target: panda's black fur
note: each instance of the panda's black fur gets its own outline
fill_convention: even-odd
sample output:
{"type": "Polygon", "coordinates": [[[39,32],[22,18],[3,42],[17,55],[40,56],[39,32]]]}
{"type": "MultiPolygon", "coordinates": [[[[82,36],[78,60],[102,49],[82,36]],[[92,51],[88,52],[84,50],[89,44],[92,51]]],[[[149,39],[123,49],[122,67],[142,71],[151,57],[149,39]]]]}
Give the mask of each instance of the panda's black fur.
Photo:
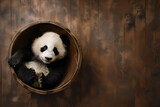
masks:
{"type": "MultiPolygon", "coordinates": [[[[18,50],[9,58],[8,62],[10,66],[14,69],[18,77],[25,83],[29,85],[34,87],[35,78],[37,78],[37,75],[36,75],[34,70],[32,69],[28,69],[25,64],[27,62],[32,61],[36,61],[43,64],[47,67],[50,72],[49,73],[47,76],[45,76],[42,74],[40,78],[41,84],[42,85],[41,89],[48,90],[53,88],[58,85],[58,84],[62,79],[65,73],[64,67],[64,63],[65,64],[68,51],[69,43],[69,38],[65,35],[60,35],[60,37],[62,41],[65,46],[66,52],[65,56],[61,59],[60,60],[56,60],[48,64],[43,63],[40,59],[35,56],[32,49],[32,43],[28,46],[24,48],[18,50]]],[[[57,54],[56,52],[55,54],[57,54]]]]}

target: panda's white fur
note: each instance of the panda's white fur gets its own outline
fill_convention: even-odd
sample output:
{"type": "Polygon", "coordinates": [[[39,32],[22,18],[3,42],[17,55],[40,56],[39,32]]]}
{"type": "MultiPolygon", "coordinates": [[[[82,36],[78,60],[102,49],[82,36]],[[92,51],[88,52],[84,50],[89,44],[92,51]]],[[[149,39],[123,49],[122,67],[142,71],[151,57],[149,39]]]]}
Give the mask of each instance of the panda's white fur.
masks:
{"type": "Polygon", "coordinates": [[[49,69],[42,63],[41,63],[37,61],[29,61],[31,62],[26,62],[25,65],[28,69],[32,69],[35,70],[36,75],[42,74],[42,73],[46,76],[50,73],[49,69]]]}
{"type": "Polygon", "coordinates": [[[66,53],[65,45],[63,43],[61,39],[59,34],[52,32],[47,32],[40,37],[35,39],[32,46],[32,50],[35,55],[36,56],[44,63],[48,64],[58,59],[60,59],[64,57],[66,53]],[[41,46],[42,47],[46,45],[49,48],[46,51],[42,52],[40,50],[41,46]],[[56,47],[59,53],[56,57],[55,53],[53,52],[53,48],[56,47]],[[48,61],[44,58],[46,57],[50,57],[53,59],[49,61],[48,61]]]}

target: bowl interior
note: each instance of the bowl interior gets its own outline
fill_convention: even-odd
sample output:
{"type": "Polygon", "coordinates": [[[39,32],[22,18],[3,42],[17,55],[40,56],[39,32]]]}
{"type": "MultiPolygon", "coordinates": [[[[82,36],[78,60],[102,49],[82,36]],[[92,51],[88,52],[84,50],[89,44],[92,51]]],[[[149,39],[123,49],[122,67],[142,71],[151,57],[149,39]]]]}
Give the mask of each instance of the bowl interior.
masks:
{"type": "Polygon", "coordinates": [[[66,29],[59,26],[55,24],[47,23],[37,23],[39,24],[30,25],[30,26],[23,29],[18,33],[17,34],[14,41],[13,40],[11,51],[11,56],[14,53],[19,49],[24,47],[30,44],[32,40],[33,40],[37,37],[42,33],[44,32],[51,31],[55,32],[61,35],[62,34],[64,34],[68,36],[70,41],[70,45],[68,51],[67,62],[65,62],[65,69],[66,74],[64,78],[58,86],[53,89],[58,89],[63,87],[67,85],[71,80],[77,71],[78,63],[78,47],[77,42],[71,33],[66,30],[66,29]]]}

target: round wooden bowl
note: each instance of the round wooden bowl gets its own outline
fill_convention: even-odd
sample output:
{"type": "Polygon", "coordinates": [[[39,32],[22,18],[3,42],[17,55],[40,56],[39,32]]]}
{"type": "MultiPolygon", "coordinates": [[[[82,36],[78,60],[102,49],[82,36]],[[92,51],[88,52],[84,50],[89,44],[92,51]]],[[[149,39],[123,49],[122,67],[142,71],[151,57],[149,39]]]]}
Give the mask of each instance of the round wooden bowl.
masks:
{"type": "Polygon", "coordinates": [[[79,70],[81,65],[82,56],[80,47],[77,40],[71,31],[62,25],[56,22],[46,21],[41,21],[39,22],[33,23],[21,29],[16,35],[10,45],[9,49],[9,53],[8,57],[10,58],[12,54],[16,52],[17,50],[26,46],[33,40],[34,40],[36,33],[38,34],[38,31],[43,32],[51,31],[55,32],[59,34],[64,34],[68,36],[70,41],[70,45],[68,51],[67,62],[65,65],[66,74],[63,79],[59,84],[59,85],[54,88],[50,90],[42,90],[34,88],[26,84],[19,79],[16,74],[13,68],[9,67],[11,68],[11,72],[20,85],[21,85],[28,90],[32,92],[34,92],[38,94],[47,94],[56,93],[65,89],[71,82],[79,70]]]}

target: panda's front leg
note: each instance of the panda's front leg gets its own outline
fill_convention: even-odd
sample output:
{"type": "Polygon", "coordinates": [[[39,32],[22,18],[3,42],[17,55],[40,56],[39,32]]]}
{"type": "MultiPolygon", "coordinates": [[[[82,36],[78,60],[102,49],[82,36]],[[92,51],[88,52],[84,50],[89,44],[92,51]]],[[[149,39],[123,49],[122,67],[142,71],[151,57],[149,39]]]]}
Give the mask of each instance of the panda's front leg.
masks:
{"type": "Polygon", "coordinates": [[[38,82],[41,89],[47,89],[48,84],[47,83],[47,79],[43,73],[41,73],[38,79],[38,82]]]}
{"type": "Polygon", "coordinates": [[[20,69],[16,70],[16,73],[19,78],[25,83],[29,85],[33,84],[36,77],[36,74],[34,70],[32,69],[25,68],[27,67],[23,64],[18,68],[20,69]]]}
{"type": "Polygon", "coordinates": [[[21,49],[17,51],[9,58],[8,62],[11,67],[16,68],[17,67],[24,62],[28,60],[30,60],[32,53],[30,49],[31,48],[23,48],[25,49],[21,49]]]}
{"type": "Polygon", "coordinates": [[[45,74],[42,74],[41,79],[41,83],[42,89],[51,89],[57,85],[61,79],[62,76],[61,73],[55,72],[51,72],[49,75],[45,76],[43,75],[45,74]]]}

